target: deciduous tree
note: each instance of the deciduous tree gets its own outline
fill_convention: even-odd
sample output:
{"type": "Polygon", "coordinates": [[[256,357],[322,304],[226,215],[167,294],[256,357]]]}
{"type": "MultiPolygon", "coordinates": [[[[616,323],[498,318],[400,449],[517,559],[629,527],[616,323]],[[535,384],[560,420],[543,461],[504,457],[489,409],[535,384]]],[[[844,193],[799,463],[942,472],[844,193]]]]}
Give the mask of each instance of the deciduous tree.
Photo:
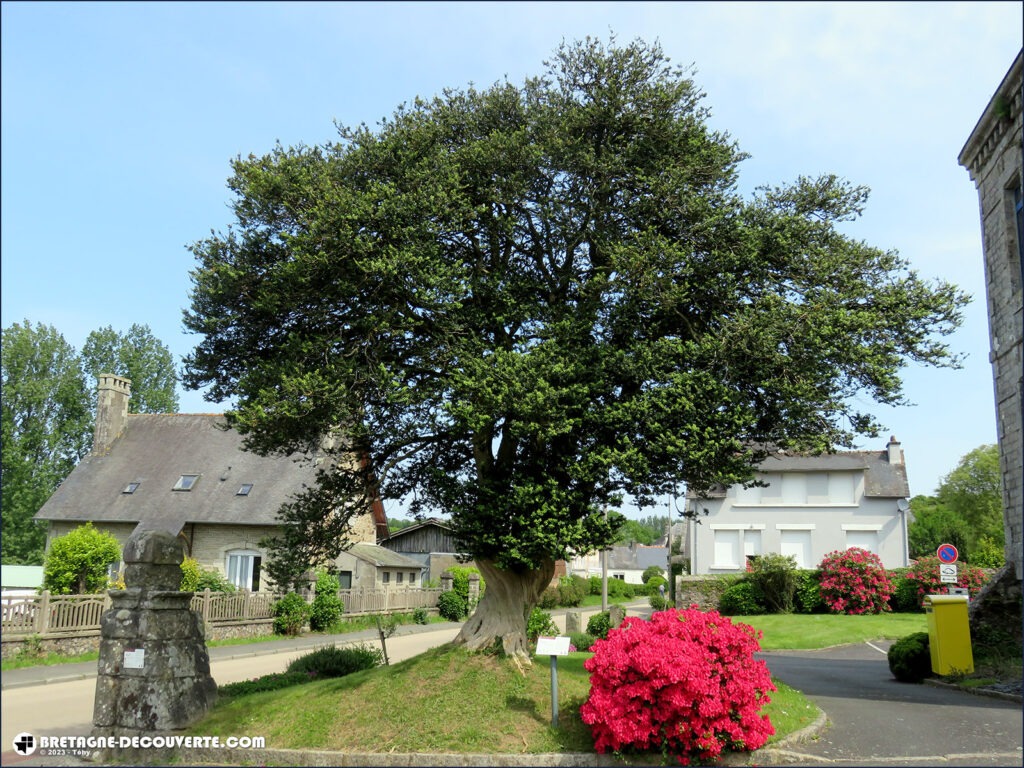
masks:
{"type": "Polygon", "coordinates": [[[177,382],[178,378],[172,354],[166,345],[153,335],[148,325],[133,324],[126,333],[119,333],[109,326],[90,333],[82,349],[83,364],[91,382],[95,381],[101,373],[113,373],[131,379],[131,412],[136,413],[172,413],[178,410],[177,382]]]}
{"type": "Polygon", "coordinates": [[[293,504],[282,514],[291,549],[306,558],[329,557],[344,545],[342,522],[359,507],[348,493],[412,499],[412,511],[443,510],[488,583],[486,594],[456,640],[474,649],[500,644],[507,653],[526,658],[525,619],[552,577],[556,558],[609,546],[622,519],[601,511],[628,493],[642,504],[683,482],[694,489],[749,480],[765,444],[820,451],[877,433],[878,424],[851,397],[901,404],[900,368],[909,360],[938,365],[957,364],[940,337],[956,328],[965,298],[953,285],[921,279],[894,251],[880,250],[839,231],[861,213],[868,192],[831,176],[807,178],[742,199],[735,186],[742,153],[728,136],[707,127],[708,111],[688,71],[673,67],[657,45],[588,41],[560,46],[540,78],[453,91],[403,106],[377,127],[340,128],[340,141],[325,146],[284,148],[233,163],[236,228],[193,244],[197,262],[186,326],[203,337],[186,362],[186,387],[209,387],[208,398],[238,402],[229,419],[254,451],[322,451],[323,437],[340,428],[344,437],[335,448],[367,457],[367,462],[340,462],[308,504],[293,504]]]}
{"type": "Polygon", "coordinates": [[[940,502],[967,523],[970,543],[976,543],[983,537],[991,538],[1001,544],[1005,540],[1000,468],[998,446],[993,444],[978,447],[963,456],[956,467],[940,483],[937,493],[940,502]]]}

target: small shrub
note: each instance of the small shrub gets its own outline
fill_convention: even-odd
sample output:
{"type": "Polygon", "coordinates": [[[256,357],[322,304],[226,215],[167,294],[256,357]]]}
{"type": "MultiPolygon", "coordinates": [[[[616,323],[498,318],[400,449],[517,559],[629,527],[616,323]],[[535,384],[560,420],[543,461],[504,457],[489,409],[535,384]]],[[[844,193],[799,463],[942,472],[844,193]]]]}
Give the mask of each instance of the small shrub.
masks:
{"type": "Polygon", "coordinates": [[[641,575],[641,579],[644,584],[648,584],[651,578],[656,577],[662,577],[665,572],[660,566],[653,565],[646,568],[641,575]]]}
{"type": "Polygon", "coordinates": [[[292,591],[274,603],[273,608],[274,619],[273,626],[275,634],[292,635],[297,635],[301,633],[303,627],[310,615],[310,607],[302,597],[292,591]]]}
{"type": "Polygon", "coordinates": [[[286,672],[303,673],[312,678],[330,678],[339,677],[378,666],[383,662],[382,652],[378,649],[367,646],[350,646],[339,648],[333,645],[319,648],[295,659],[287,665],[286,672]]]}
{"type": "Polygon", "coordinates": [[[768,553],[752,559],[748,580],[758,589],[766,611],[770,613],[789,613],[793,611],[798,580],[798,576],[795,557],[773,553],[768,553]]]}
{"type": "Polygon", "coordinates": [[[649,579],[644,588],[645,592],[649,596],[660,596],[661,592],[659,587],[666,586],[667,588],[667,580],[660,576],[654,576],[649,579]]]}
{"type": "Polygon", "coordinates": [[[536,643],[538,637],[542,636],[553,636],[558,635],[558,629],[552,619],[550,614],[542,610],[538,607],[533,607],[527,623],[527,638],[530,643],[536,643]]]}
{"type": "Polygon", "coordinates": [[[918,594],[918,586],[917,581],[907,578],[910,568],[900,568],[889,571],[890,579],[895,587],[889,602],[892,611],[904,613],[923,612],[922,598],[918,594]]]}
{"type": "Polygon", "coordinates": [[[765,662],[754,659],[760,634],[743,625],[735,625],[717,613],[692,609],[657,612],[648,622],[631,616],[605,640],[594,641],[593,656],[583,664],[591,677],[591,694],[581,708],[581,719],[590,726],[596,752],[660,749],[665,756],[676,756],[684,764],[692,759],[714,764],[724,750],[760,748],[775,731],[767,717],[758,711],[770,701],[768,694],[775,689],[765,662]]]}
{"type": "Polygon", "coordinates": [[[623,579],[608,578],[608,595],[610,598],[623,599],[630,599],[635,596],[634,585],[628,584],[623,579]]]}
{"type": "Polygon", "coordinates": [[[596,576],[592,576],[588,579],[590,595],[599,596],[602,594],[603,589],[602,585],[603,581],[601,577],[596,576]]]}
{"type": "Polygon", "coordinates": [[[972,550],[969,557],[970,565],[979,568],[997,570],[1005,565],[1005,555],[1003,546],[993,538],[983,535],[972,550]]]}
{"type": "Polygon", "coordinates": [[[579,633],[572,633],[570,636],[570,644],[575,647],[578,652],[586,652],[590,651],[592,646],[596,639],[596,638],[588,633],[583,632],[579,633]]]}
{"type": "Polygon", "coordinates": [[[310,628],[315,631],[323,631],[336,623],[340,618],[344,609],[344,605],[338,594],[340,587],[339,579],[328,571],[320,571],[317,575],[315,594],[310,613],[310,628]]]}
{"type": "Polygon", "coordinates": [[[468,610],[466,602],[461,596],[453,590],[449,590],[440,595],[438,601],[438,609],[440,616],[444,618],[448,621],[457,622],[462,620],[467,614],[468,610]]]}
{"type": "Polygon", "coordinates": [[[201,571],[201,567],[196,559],[192,557],[185,557],[180,564],[182,575],[181,583],[179,589],[182,591],[195,591],[198,584],[201,571]]]}
{"type": "Polygon", "coordinates": [[[654,611],[663,611],[670,607],[671,604],[669,599],[655,594],[650,596],[648,599],[650,605],[654,611]]]}
{"type": "Polygon", "coordinates": [[[890,670],[896,679],[903,682],[919,683],[932,674],[930,653],[929,636],[927,632],[919,632],[904,637],[893,644],[889,649],[887,655],[890,670]]]}
{"type": "Polygon", "coordinates": [[[606,639],[611,628],[610,611],[604,611],[591,616],[587,625],[587,633],[598,639],[606,639]]]}
{"type": "Polygon", "coordinates": [[[578,607],[589,592],[589,586],[586,580],[578,576],[569,576],[561,579],[557,589],[558,600],[558,604],[563,607],[578,607]]]}
{"type": "Polygon", "coordinates": [[[820,571],[816,569],[812,570],[805,569],[798,572],[795,596],[795,608],[798,612],[808,614],[823,613],[827,610],[820,591],[820,571]]]}
{"type": "Polygon", "coordinates": [[[718,610],[723,616],[757,615],[765,613],[766,611],[762,596],[757,586],[750,581],[744,579],[725,590],[720,600],[718,610]]]}
{"type": "Polygon", "coordinates": [[[201,568],[195,590],[197,592],[201,592],[208,589],[212,592],[236,592],[236,587],[224,575],[213,569],[209,569],[201,568]]]}
{"type": "Polygon", "coordinates": [[[218,687],[218,692],[220,696],[231,698],[255,693],[278,690],[300,684],[310,682],[313,678],[305,672],[285,672],[268,674],[255,679],[226,684],[218,687]]]}
{"type": "Polygon", "coordinates": [[[470,604],[469,587],[469,578],[470,574],[475,574],[479,577],[477,601],[482,598],[486,587],[485,582],[477,567],[473,566],[462,566],[456,565],[447,569],[453,578],[452,588],[463,600],[466,605],[466,613],[475,608],[476,603],[470,604]]]}
{"type": "Polygon", "coordinates": [[[429,618],[428,611],[423,608],[415,608],[412,615],[414,624],[425,625],[429,623],[429,618]]]}
{"type": "Polygon", "coordinates": [[[843,551],[834,551],[825,556],[820,565],[821,574],[820,583],[821,597],[831,613],[852,615],[881,613],[890,611],[889,600],[895,589],[878,556],[861,548],[854,547],[843,551]]]}
{"type": "MultiPolygon", "coordinates": [[[[955,585],[941,582],[939,572],[940,563],[936,555],[919,559],[916,563],[907,570],[905,578],[912,582],[917,595],[917,606],[922,607],[925,595],[932,594],[947,594],[949,585],[968,589],[970,597],[975,598],[988,579],[987,575],[981,569],[965,563],[957,563],[957,581],[955,585]]],[[[905,589],[910,590],[909,586],[905,589]]]]}
{"type": "Polygon", "coordinates": [[[108,567],[121,559],[121,548],[117,539],[110,533],[96,528],[89,522],[53,539],[44,561],[43,572],[43,587],[54,595],[73,594],[94,594],[105,590],[108,585],[108,567]]]}
{"type": "Polygon", "coordinates": [[[557,587],[549,586],[541,595],[538,604],[540,608],[548,610],[552,609],[558,606],[559,602],[559,592],[557,587]]]}

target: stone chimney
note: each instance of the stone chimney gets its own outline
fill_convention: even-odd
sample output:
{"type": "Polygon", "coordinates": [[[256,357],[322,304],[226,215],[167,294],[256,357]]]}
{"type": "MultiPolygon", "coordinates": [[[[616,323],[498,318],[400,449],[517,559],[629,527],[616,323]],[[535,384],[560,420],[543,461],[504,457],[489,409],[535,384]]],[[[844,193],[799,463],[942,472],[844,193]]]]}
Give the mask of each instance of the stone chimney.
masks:
{"type": "Polygon", "coordinates": [[[100,374],[98,378],[98,395],[92,452],[93,455],[105,455],[123,431],[127,420],[131,380],[112,374],[100,374]]]}
{"type": "Polygon", "coordinates": [[[888,462],[892,465],[903,465],[903,455],[901,445],[894,436],[891,436],[887,446],[888,454],[888,462]]]}

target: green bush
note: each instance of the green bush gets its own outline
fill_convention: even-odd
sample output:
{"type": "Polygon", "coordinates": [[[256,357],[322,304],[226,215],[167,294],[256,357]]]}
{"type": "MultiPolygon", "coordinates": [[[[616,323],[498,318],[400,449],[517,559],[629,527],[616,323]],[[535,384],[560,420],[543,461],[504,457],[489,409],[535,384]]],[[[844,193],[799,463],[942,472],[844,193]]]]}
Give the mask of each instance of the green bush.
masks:
{"type": "Polygon", "coordinates": [[[606,639],[611,628],[610,611],[603,611],[590,617],[587,626],[587,634],[599,639],[606,639]]]}
{"type": "Polygon", "coordinates": [[[552,619],[550,614],[535,606],[532,610],[527,623],[527,638],[530,643],[535,643],[540,636],[551,636],[558,635],[558,630],[552,619]]]}
{"type": "Polygon", "coordinates": [[[461,595],[452,590],[443,592],[439,597],[438,602],[438,609],[440,616],[449,621],[457,622],[462,620],[467,614],[468,610],[466,602],[461,595]]]}
{"type": "Polygon", "coordinates": [[[645,594],[649,596],[660,596],[661,594],[659,587],[666,586],[666,591],[668,583],[666,579],[660,576],[652,576],[647,582],[644,587],[645,594]]]}
{"type": "Polygon", "coordinates": [[[802,614],[826,613],[826,605],[821,597],[820,588],[820,572],[816,569],[804,569],[798,571],[795,598],[795,609],[802,614]]]}
{"type": "Polygon", "coordinates": [[[561,578],[557,590],[558,604],[563,607],[576,607],[580,605],[589,592],[589,585],[586,580],[578,576],[570,576],[561,578]]]}
{"type": "Polygon", "coordinates": [[[719,603],[719,612],[724,616],[753,615],[764,614],[766,611],[762,596],[757,586],[751,581],[743,580],[730,587],[723,593],[719,603]]]}
{"type": "Polygon", "coordinates": [[[415,608],[412,615],[414,624],[425,625],[429,623],[429,615],[427,610],[423,608],[415,608]]]}
{"type": "Polygon", "coordinates": [[[182,591],[195,591],[200,577],[201,568],[197,560],[191,557],[185,557],[180,564],[180,569],[182,573],[181,582],[179,588],[182,591]]]}
{"type": "Polygon", "coordinates": [[[273,604],[273,613],[274,617],[273,626],[275,634],[292,635],[299,635],[310,615],[310,607],[300,595],[293,592],[287,594],[273,604]]]}
{"type": "Polygon", "coordinates": [[[466,614],[476,606],[470,604],[469,589],[469,578],[470,574],[477,574],[479,577],[479,585],[478,600],[483,597],[486,585],[483,578],[478,569],[474,566],[453,566],[447,569],[449,573],[453,576],[453,581],[452,590],[458,594],[466,605],[466,614]]]}
{"type": "Polygon", "coordinates": [[[919,683],[932,674],[928,632],[919,632],[904,637],[897,641],[889,649],[887,655],[890,670],[896,679],[903,682],[919,683]]]}
{"type": "Polygon", "coordinates": [[[383,662],[382,652],[378,649],[363,645],[338,648],[333,645],[319,648],[295,659],[287,665],[286,672],[303,673],[312,678],[330,678],[339,677],[378,666],[383,662]]]}
{"type": "Polygon", "coordinates": [[[608,578],[608,595],[610,598],[629,599],[633,598],[635,594],[634,585],[626,583],[624,580],[615,578],[608,578]]]}
{"type": "Polygon", "coordinates": [[[989,569],[999,569],[1005,565],[1005,554],[1002,544],[989,536],[982,536],[970,553],[969,560],[970,565],[980,568],[989,569]]]}
{"type": "Polygon", "coordinates": [[[117,539],[111,534],[96,528],[89,522],[53,540],[44,560],[43,577],[43,588],[56,595],[71,594],[95,594],[108,589],[108,568],[121,559],[121,549],[117,539]]]}
{"type": "Polygon", "coordinates": [[[574,646],[577,652],[589,652],[596,638],[588,633],[582,632],[580,633],[572,633],[570,636],[570,642],[572,646],[574,646]]]}
{"type": "Polygon", "coordinates": [[[544,590],[539,599],[538,607],[548,610],[552,609],[558,606],[559,600],[559,592],[557,587],[550,586],[544,590]]]}
{"type": "Polygon", "coordinates": [[[671,605],[669,598],[664,598],[659,595],[652,595],[648,598],[651,607],[655,612],[667,610],[671,605]]]}
{"type": "Polygon", "coordinates": [[[602,594],[602,578],[598,576],[592,576],[588,579],[590,595],[599,596],[602,594]]]}
{"type": "Polygon", "coordinates": [[[770,613],[789,613],[793,611],[796,591],[798,584],[798,576],[795,557],[774,553],[768,553],[752,559],[751,568],[747,578],[754,586],[760,595],[765,610],[770,613]]]}
{"type": "Polygon", "coordinates": [[[236,592],[235,586],[216,570],[202,568],[196,559],[191,557],[185,557],[180,566],[182,573],[182,581],[179,589],[183,591],[201,592],[208,589],[212,592],[236,592]]]}
{"type": "Polygon", "coordinates": [[[894,586],[894,591],[889,601],[890,608],[895,612],[915,613],[923,611],[922,601],[918,590],[919,586],[916,580],[907,577],[910,572],[910,568],[897,568],[889,571],[890,579],[894,586]]]}
{"type": "Polygon", "coordinates": [[[338,594],[340,587],[339,578],[327,571],[319,571],[317,575],[315,594],[310,613],[310,628],[315,631],[322,631],[330,627],[340,619],[344,609],[344,605],[338,594]]]}
{"type": "Polygon", "coordinates": [[[641,579],[644,584],[648,584],[651,578],[656,577],[662,577],[665,572],[660,566],[652,565],[645,569],[641,575],[641,579]]]}
{"type": "Polygon", "coordinates": [[[223,685],[218,687],[219,696],[231,698],[255,693],[278,690],[311,681],[312,677],[304,672],[284,672],[267,674],[258,678],[223,685]]]}

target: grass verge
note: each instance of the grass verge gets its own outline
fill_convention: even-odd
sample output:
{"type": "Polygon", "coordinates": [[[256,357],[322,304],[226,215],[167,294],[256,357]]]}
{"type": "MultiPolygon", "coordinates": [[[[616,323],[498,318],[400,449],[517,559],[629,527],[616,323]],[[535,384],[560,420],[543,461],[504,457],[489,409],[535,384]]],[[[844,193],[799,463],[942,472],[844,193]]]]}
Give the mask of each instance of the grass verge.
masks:
{"type": "Polygon", "coordinates": [[[889,613],[885,614],[856,616],[823,614],[782,614],[732,617],[733,622],[744,623],[762,631],[763,636],[760,642],[762,650],[796,650],[815,649],[885,638],[897,639],[913,633],[927,631],[926,615],[922,613],[889,613]]]}

